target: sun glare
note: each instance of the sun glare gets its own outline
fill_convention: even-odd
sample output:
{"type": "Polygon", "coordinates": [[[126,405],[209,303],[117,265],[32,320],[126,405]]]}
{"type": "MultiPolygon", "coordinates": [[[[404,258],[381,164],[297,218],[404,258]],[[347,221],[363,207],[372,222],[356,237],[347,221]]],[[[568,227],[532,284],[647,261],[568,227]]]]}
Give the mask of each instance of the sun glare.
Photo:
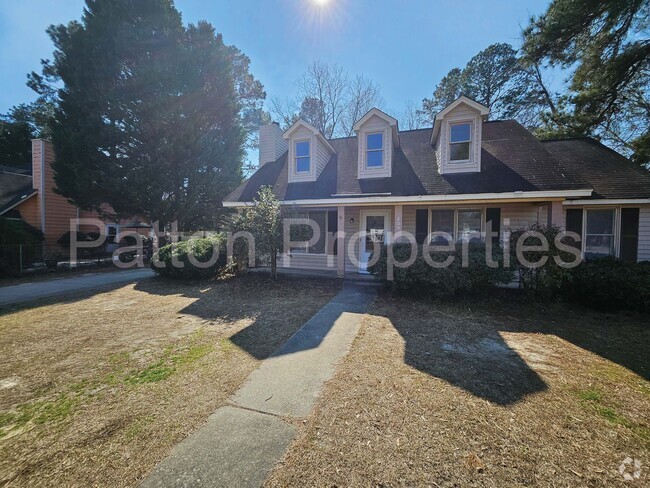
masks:
{"type": "Polygon", "coordinates": [[[329,3],[329,0],[312,0],[316,5],[321,6],[321,7],[327,5],[325,4],[329,3]]]}

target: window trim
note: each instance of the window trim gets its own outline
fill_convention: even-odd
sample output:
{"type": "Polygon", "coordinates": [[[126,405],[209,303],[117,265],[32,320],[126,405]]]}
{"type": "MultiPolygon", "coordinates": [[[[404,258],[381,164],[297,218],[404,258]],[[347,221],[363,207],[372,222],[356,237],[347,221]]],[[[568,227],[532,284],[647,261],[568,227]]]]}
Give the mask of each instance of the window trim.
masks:
{"type": "Polygon", "coordinates": [[[321,233],[325,233],[324,253],[319,253],[311,252],[309,246],[305,244],[304,250],[300,250],[296,251],[295,249],[302,249],[300,248],[295,248],[289,249],[287,254],[290,255],[293,253],[301,255],[324,256],[334,256],[327,254],[329,247],[330,236],[329,227],[328,212],[336,212],[336,210],[324,209],[306,209],[304,210],[297,210],[296,213],[302,214],[306,214],[306,217],[299,217],[309,219],[310,212],[319,213],[325,213],[325,230],[321,229],[321,233]]]}
{"type": "Polygon", "coordinates": [[[453,237],[454,243],[459,242],[458,238],[458,215],[459,211],[478,211],[481,215],[480,221],[481,225],[480,236],[481,243],[485,241],[485,216],[486,206],[480,206],[456,207],[437,206],[433,207],[429,206],[427,209],[429,213],[428,218],[428,234],[426,240],[427,244],[431,244],[431,235],[434,231],[432,228],[433,219],[431,215],[431,211],[442,210],[454,210],[453,237]]]}
{"type": "Polygon", "coordinates": [[[468,163],[472,162],[473,133],[473,120],[460,120],[456,121],[449,121],[448,148],[448,160],[450,164],[459,164],[468,163]],[[469,139],[465,141],[458,141],[452,142],[451,137],[452,127],[461,125],[468,125],[469,129],[469,139]],[[468,144],[468,159],[460,159],[456,160],[452,159],[452,153],[451,149],[453,144],[468,144]]]}
{"type": "Polygon", "coordinates": [[[106,242],[110,244],[111,244],[115,243],[115,239],[118,234],[119,234],[120,230],[120,226],[117,224],[106,224],[106,242]],[[115,233],[111,235],[111,229],[115,229],[115,233]]]}
{"type": "Polygon", "coordinates": [[[381,131],[364,132],[365,142],[365,169],[370,171],[382,169],[385,167],[384,157],[385,143],[385,134],[383,130],[379,130],[381,131]],[[372,135],[381,135],[381,149],[368,149],[368,137],[372,135]],[[368,156],[370,152],[382,152],[381,165],[377,166],[369,166],[368,163],[369,159],[368,156]]]}
{"type": "Polygon", "coordinates": [[[301,175],[311,174],[312,168],[312,142],[310,137],[306,139],[299,139],[294,141],[294,145],[293,149],[294,155],[294,169],[296,175],[301,175]],[[309,150],[308,156],[298,156],[297,145],[305,142],[308,144],[309,150]],[[301,159],[305,159],[305,158],[309,159],[309,168],[306,170],[298,170],[298,160],[301,159]]]}
{"type": "MultiPolygon", "coordinates": [[[[613,254],[601,255],[600,257],[613,256],[611,257],[619,258],[620,248],[619,250],[620,230],[620,219],[621,215],[620,206],[587,206],[582,208],[583,213],[582,224],[582,237],[581,248],[582,258],[586,259],[587,227],[587,212],[593,210],[610,210],[614,212],[613,219],[613,232],[612,236],[613,240],[613,254]]],[[[594,236],[598,234],[590,234],[594,236]]]]}

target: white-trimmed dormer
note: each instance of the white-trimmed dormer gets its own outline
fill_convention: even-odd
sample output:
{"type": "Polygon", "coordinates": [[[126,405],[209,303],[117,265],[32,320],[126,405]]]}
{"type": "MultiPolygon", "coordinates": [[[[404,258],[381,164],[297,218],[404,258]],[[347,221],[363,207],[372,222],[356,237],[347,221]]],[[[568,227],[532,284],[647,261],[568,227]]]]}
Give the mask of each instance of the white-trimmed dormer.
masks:
{"type": "Polygon", "coordinates": [[[353,125],[353,129],[357,133],[358,143],[358,178],[370,178],[391,177],[392,171],[393,147],[399,147],[399,140],[397,120],[374,107],[353,125]]]}
{"type": "Polygon", "coordinates": [[[436,115],[431,142],[435,149],[440,174],[447,174],[477,172],[481,172],[481,152],[482,124],[489,114],[489,108],[466,97],[462,96],[456,100],[436,115]]]}
{"type": "Polygon", "coordinates": [[[317,179],[335,151],[318,129],[301,119],[299,119],[283,134],[283,138],[287,141],[288,147],[288,183],[307,182],[313,182],[317,179]]]}

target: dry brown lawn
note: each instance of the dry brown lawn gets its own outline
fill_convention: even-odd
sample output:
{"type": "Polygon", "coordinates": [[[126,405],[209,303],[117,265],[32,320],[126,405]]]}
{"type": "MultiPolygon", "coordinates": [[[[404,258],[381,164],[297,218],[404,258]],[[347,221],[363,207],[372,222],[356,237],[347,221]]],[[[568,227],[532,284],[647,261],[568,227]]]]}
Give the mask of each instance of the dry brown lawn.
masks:
{"type": "Polygon", "coordinates": [[[150,280],[97,293],[90,293],[65,300],[49,300],[2,312],[0,319],[0,486],[133,486],[182,439],[193,431],[236,390],[249,374],[338,291],[337,282],[294,279],[275,282],[254,276],[200,284],[150,280]]]}
{"type": "MultiPolygon", "coordinates": [[[[650,475],[650,328],[648,317],[621,314],[609,315],[561,304],[541,306],[529,303],[518,295],[507,292],[486,301],[458,304],[438,304],[387,295],[378,298],[366,318],[349,354],[341,363],[334,378],[326,386],[315,411],[267,482],[267,486],[358,486],[377,487],[410,486],[454,487],[477,486],[501,487],[526,486],[647,486],[650,475]],[[627,482],[618,470],[627,456],[642,463],[640,478],[627,482]]],[[[625,471],[633,476],[633,466],[625,471]]]]}

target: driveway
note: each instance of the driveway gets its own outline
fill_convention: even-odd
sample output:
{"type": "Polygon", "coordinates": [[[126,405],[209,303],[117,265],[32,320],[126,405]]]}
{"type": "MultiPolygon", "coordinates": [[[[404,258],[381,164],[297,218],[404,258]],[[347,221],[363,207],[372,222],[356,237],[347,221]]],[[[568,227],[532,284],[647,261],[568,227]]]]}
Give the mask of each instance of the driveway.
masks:
{"type": "Polygon", "coordinates": [[[154,277],[154,272],[148,268],[104,273],[90,273],[67,278],[55,278],[50,280],[0,287],[0,307],[32,300],[110,286],[110,285],[131,282],[154,277]]]}

